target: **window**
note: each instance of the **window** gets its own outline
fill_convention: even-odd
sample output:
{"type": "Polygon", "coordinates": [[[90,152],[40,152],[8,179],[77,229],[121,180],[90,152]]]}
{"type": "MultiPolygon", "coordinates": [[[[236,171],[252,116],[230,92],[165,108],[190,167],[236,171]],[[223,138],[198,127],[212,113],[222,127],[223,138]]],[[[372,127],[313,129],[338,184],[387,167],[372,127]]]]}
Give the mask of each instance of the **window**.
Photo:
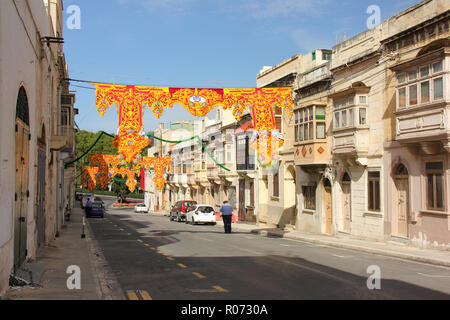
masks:
{"type": "Polygon", "coordinates": [[[368,172],[368,210],[373,211],[380,211],[380,172],[376,171],[377,172],[368,172]]]}
{"type": "Polygon", "coordinates": [[[443,61],[439,61],[437,62],[421,66],[417,69],[410,70],[405,73],[399,73],[397,76],[397,108],[401,108],[409,106],[413,106],[424,103],[428,103],[434,100],[443,99],[443,78],[440,74],[443,70],[443,61]]]}
{"type": "Polygon", "coordinates": [[[430,86],[429,81],[427,81],[421,83],[421,103],[425,103],[430,101],[430,86]]]}
{"type": "Polygon", "coordinates": [[[277,170],[277,172],[273,177],[273,196],[275,197],[279,197],[279,173],[277,170]]]}
{"type": "Polygon", "coordinates": [[[334,115],[334,128],[338,128],[342,127],[340,125],[340,114],[339,112],[335,112],[334,115]]]}
{"type": "Polygon", "coordinates": [[[409,105],[416,105],[417,103],[417,85],[413,85],[409,87],[409,105]]]}
{"type": "Polygon", "coordinates": [[[322,52],[322,60],[324,60],[331,61],[332,59],[332,53],[330,52],[322,52]]]}
{"type": "Polygon", "coordinates": [[[442,99],[443,97],[443,79],[442,77],[433,80],[434,84],[434,99],[442,99]]]}
{"type": "Polygon", "coordinates": [[[365,125],[367,121],[366,120],[366,108],[360,108],[359,111],[359,124],[361,125],[365,125]]]}
{"type": "Polygon", "coordinates": [[[366,96],[359,96],[359,104],[366,104],[367,98],[366,96]]]}
{"type": "Polygon", "coordinates": [[[295,141],[298,142],[311,140],[318,139],[325,139],[325,106],[312,106],[308,107],[302,108],[295,111],[295,122],[294,126],[295,134],[295,141]],[[316,126],[316,134],[314,137],[314,130],[316,126]]]}
{"type": "Polygon", "coordinates": [[[319,139],[325,139],[325,123],[317,123],[316,126],[316,138],[319,139]]]}
{"type": "Polygon", "coordinates": [[[427,208],[430,210],[444,210],[444,205],[443,201],[444,197],[443,178],[443,162],[427,162],[426,165],[427,192],[427,208]]]}
{"type": "Polygon", "coordinates": [[[312,59],[313,61],[316,60],[316,52],[314,52],[316,51],[312,52],[312,59]]]}
{"type": "Polygon", "coordinates": [[[398,103],[399,107],[405,107],[406,105],[406,87],[405,87],[398,89],[398,103]]]}
{"type": "Polygon", "coordinates": [[[420,70],[420,73],[421,77],[427,77],[429,74],[429,66],[424,66],[426,67],[422,67],[420,70]]]}
{"type": "Polygon", "coordinates": [[[70,124],[70,112],[69,108],[63,107],[61,109],[61,125],[64,126],[69,126],[70,124]]]}
{"type": "Polygon", "coordinates": [[[304,208],[307,209],[314,210],[316,209],[316,205],[315,194],[316,186],[303,186],[302,189],[303,196],[304,202],[304,208]]]}
{"type": "Polygon", "coordinates": [[[441,72],[443,69],[443,65],[442,61],[440,61],[433,64],[433,73],[441,72]]]}
{"type": "Polygon", "coordinates": [[[354,126],[354,109],[352,108],[349,109],[348,120],[349,126],[354,126]]]}
{"type": "Polygon", "coordinates": [[[408,80],[411,81],[416,80],[417,78],[417,70],[411,70],[413,71],[409,71],[408,74],[408,80]]]}

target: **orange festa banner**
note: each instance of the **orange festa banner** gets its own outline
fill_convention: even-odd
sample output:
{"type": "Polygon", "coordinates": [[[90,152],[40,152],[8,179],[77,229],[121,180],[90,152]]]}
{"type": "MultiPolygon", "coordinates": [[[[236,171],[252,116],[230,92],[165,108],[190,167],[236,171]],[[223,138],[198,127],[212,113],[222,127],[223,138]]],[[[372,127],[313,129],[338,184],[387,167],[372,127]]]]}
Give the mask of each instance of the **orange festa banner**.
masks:
{"type": "Polygon", "coordinates": [[[282,108],[290,117],[293,111],[292,87],[270,88],[248,88],[244,89],[230,88],[217,89],[205,88],[181,88],[116,85],[97,83],[92,83],[96,88],[96,109],[102,117],[111,106],[116,105],[119,119],[119,132],[113,143],[120,153],[124,156],[127,163],[131,162],[142,149],[148,145],[148,139],[145,135],[142,119],[143,109],[149,108],[158,120],[166,109],[171,108],[175,105],[180,105],[194,116],[201,117],[206,116],[215,106],[220,106],[225,110],[231,110],[235,118],[239,121],[247,108],[251,108],[254,124],[254,130],[259,132],[266,131],[271,132],[275,129],[274,112],[274,107],[282,108]]]}

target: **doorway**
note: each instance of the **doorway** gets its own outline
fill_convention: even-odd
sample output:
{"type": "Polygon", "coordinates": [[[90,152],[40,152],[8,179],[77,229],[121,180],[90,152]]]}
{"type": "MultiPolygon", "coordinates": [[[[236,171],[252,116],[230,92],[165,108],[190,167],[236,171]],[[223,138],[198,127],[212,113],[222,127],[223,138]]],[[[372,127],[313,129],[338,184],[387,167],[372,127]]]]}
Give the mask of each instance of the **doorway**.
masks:
{"type": "Polygon", "coordinates": [[[27,239],[27,222],[28,200],[29,196],[28,185],[29,141],[30,137],[29,118],[29,109],[27,96],[23,85],[19,90],[16,107],[15,134],[15,189],[14,236],[14,266],[19,267],[25,260],[27,253],[26,245],[27,239]]]}
{"type": "Polygon", "coordinates": [[[397,202],[396,206],[397,216],[397,235],[405,237],[408,237],[408,227],[409,205],[409,177],[407,168],[403,164],[399,164],[396,168],[394,178],[397,191],[397,202]]]}
{"type": "Polygon", "coordinates": [[[46,167],[45,132],[45,128],[43,125],[41,136],[38,140],[38,159],[37,182],[37,194],[36,198],[37,202],[37,215],[36,219],[37,235],[37,242],[38,246],[44,243],[45,239],[45,226],[46,222],[45,215],[45,206],[46,174],[46,167]]]}
{"type": "Polygon", "coordinates": [[[324,199],[325,219],[325,233],[327,234],[331,234],[332,226],[332,193],[331,184],[329,180],[328,179],[324,179],[324,199]]]}
{"type": "Polygon", "coordinates": [[[343,176],[341,184],[342,190],[342,209],[343,227],[343,231],[347,233],[351,233],[351,180],[349,174],[346,172],[343,176]]]}

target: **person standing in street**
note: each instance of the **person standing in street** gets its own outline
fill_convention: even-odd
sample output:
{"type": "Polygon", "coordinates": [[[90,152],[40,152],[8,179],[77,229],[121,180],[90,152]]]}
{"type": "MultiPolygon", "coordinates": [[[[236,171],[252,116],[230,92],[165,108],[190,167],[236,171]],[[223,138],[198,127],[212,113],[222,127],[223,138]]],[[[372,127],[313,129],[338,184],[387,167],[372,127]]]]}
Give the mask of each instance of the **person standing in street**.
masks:
{"type": "Polygon", "coordinates": [[[233,209],[232,205],[228,203],[229,202],[225,200],[223,203],[223,205],[220,210],[222,218],[224,225],[225,233],[231,233],[231,229],[232,219],[233,209]]]}
{"type": "Polygon", "coordinates": [[[92,208],[92,202],[91,198],[88,198],[88,200],[86,204],[86,215],[89,216],[91,212],[92,208]]]}

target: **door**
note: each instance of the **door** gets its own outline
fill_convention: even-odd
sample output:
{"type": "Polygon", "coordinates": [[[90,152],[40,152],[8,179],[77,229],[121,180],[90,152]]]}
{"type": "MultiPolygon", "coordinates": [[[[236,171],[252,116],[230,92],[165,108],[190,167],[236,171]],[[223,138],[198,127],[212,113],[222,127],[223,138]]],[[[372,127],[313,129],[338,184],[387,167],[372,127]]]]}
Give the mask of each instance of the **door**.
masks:
{"type": "Polygon", "coordinates": [[[331,234],[332,218],[332,200],[331,185],[328,179],[326,179],[324,184],[324,188],[325,192],[324,197],[325,217],[325,225],[326,223],[325,232],[327,234],[331,234]]]}
{"type": "Polygon", "coordinates": [[[38,246],[45,242],[45,191],[46,185],[45,181],[46,163],[46,154],[44,149],[38,148],[38,162],[37,185],[37,230],[37,238],[38,246]]]}
{"type": "Polygon", "coordinates": [[[407,237],[408,235],[408,228],[409,206],[409,174],[407,169],[404,165],[400,163],[397,167],[395,173],[395,182],[397,190],[397,202],[396,206],[397,216],[397,235],[407,237]]]}
{"type": "Polygon", "coordinates": [[[28,199],[29,195],[28,188],[28,156],[29,136],[28,127],[21,121],[17,118],[16,123],[15,146],[16,146],[15,157],[15,199],[14,232],[14,264],[17,268],[24,262],[26,257],[27,225],[27,219],[28,199]]]}
{"type": "Polygon", "coordinates": [[[408,237],[408,215],[409,211],[408,208],[408,177],[398,178],[397,176],[396,181],[398,196],[397,212],[398,218],[398,228],[397,233],[398,235],[408,237]]]}
{"type": "Polygon", "coordinates": [[[240,179],[239,182],[239,204],[238,213],[239,221],[245,221],[245,179],[240,179]]]}
{"type": "Polygon", "coordinates": [[[342,182],[342,189],[343,195],[342,204],[343,226],[343,231],[349,233],[351,232],[351,200],[350,187],[350,183],[346,182],[342,182]]]}

